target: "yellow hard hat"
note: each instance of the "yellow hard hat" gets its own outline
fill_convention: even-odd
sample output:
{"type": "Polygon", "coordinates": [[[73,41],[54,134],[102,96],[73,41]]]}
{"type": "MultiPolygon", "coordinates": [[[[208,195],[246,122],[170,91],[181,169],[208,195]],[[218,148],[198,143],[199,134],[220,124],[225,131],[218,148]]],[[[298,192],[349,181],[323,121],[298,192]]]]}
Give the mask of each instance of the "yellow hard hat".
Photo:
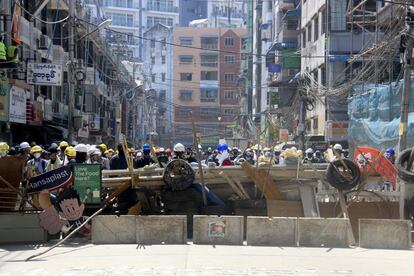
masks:
{"type": "Polygon", "coordinates": [[[8,152],[9,150],[9,146],[8,144],[4,142],[0,142],[0,152],[8,152]]]}
{"type": "Polygon", "coordinates": [[[132,153],[136,150],[133,148],[128,148],[128,152],[131,153],[132,153]]]}
{"type": "Polygon", "coordinates": [[[43,151],[41,147],[36,145],[37,146],[33,146],[30,151],[31,154],[36,153],[42,152],[43,151]]]}
{"type": "Polygon", "coordinates": [[[70,145],[65,141],[61,141],[59,145],[60,148],[64,147],[68,147],[70,145]]]}
{"type": "Polygon", "coordinates": [[[69,157],[76,157],[76,151],[74,147],[70,146],[66,148],[65,151],[65,155],[69,157]]]}
{"type": "Polygon", "coordinates": [[[99,145],[100,149],[101,147],[104,152],[108,149],[107,148],[106,144],[103,143],[99,145]]]}

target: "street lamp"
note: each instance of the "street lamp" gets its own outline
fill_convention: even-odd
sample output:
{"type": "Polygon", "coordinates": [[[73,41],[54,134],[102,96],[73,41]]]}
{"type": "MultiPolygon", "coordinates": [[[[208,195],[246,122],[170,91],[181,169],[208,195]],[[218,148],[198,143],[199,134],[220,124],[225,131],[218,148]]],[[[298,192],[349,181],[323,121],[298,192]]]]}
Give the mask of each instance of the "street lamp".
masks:
{"type": "Polygon", "coordinates": [[[106,19],[106,20],[98,24],[95,29],[79,38],[77,41],[79,41],[83,39],[88,36],[89,36],[98,31],[101,29],[105,28],[111,25],[112,23],[112,19],[106,19]]]}

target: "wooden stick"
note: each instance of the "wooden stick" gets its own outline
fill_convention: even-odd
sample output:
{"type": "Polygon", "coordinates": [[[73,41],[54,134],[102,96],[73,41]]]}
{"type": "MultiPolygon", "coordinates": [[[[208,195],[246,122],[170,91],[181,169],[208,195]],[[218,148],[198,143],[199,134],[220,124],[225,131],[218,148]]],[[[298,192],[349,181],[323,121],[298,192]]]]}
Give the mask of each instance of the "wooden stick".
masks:
{"type": "Polygon", "coordinates": [[[55,248],[62,244],[66,241],[83,227],[91,220],[96,216],[99,214],[110,204],[117,198],[117,196],[130,187],[130,183],[126,183],[118,188],[118,189],[111,194],[107,200],[105,200],[102,207],[83,222],[80,226],[75,229],[67,236],[63,239],[48,249],[44,251],[37,254],[31,256],[24,260],[27,261],[33,259],[45,254],[55,248]]]}
{"type": "Polygon", "coordinates": [[[0,175],[0,180],[10,188],[16,192],[22,199],[22,200],[26,202],[32,207],[36,210],[40,210],[40,209],[29,201],[27,200],[25,200],[25,195],[18,189],[12,185],[5,179],[1,176],[0,175]]]}

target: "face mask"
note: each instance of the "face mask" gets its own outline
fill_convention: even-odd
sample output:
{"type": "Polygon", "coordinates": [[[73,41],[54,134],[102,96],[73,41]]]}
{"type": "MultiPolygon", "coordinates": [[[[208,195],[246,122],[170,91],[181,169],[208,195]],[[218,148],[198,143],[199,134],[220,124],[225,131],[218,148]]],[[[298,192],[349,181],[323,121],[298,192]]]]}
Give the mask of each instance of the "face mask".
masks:
{"type": "Polygon", "coordinates": [[[41,153],[34,153],[34,157],[35,159],[39,159],[41,155],[41,153]]]}

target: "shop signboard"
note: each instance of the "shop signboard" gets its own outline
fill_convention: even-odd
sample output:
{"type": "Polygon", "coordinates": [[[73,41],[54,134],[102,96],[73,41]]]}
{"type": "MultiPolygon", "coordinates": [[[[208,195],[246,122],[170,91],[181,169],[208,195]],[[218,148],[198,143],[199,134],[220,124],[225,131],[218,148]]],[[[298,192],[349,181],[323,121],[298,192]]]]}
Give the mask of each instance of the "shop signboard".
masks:
{"type": "Polygon", "coordinates": [[[9,99],[10,87],[8,83],[6,83],[0,82],[0,121],[7,122],[9,119],[9,99]]]}
{"type": "Polygon", "coordinates": [[[61,86],[62,84],[62,65],[47,63],[27,63],[27,83],[32,84],[40,85],[61,86]]]}
{"type": "Polygon", "coordinates": [[[79,193],[80,199],[83,204],[101,204],[101,164],[76,164],[73,166],[74,178],[73,188],[79,193]]]}
{"type": "Polygon", "coordinates": [[[26,92],[25,90],[21,88],[16,86],[12,86],[10,90],[9,107],[9,121],[12,122],[25,124],[26,122],[26,92]]]}

